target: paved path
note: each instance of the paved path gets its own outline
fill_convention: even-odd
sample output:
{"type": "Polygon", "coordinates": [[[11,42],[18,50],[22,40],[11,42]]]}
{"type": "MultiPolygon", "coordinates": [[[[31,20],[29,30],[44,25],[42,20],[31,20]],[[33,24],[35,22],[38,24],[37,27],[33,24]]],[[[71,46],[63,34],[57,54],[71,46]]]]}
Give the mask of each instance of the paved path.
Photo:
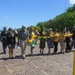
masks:
{"type": "MultiPolygon", "coordinates": [[[[62,54],[51,55],[47,55],[47,50],[48,50],[46,46],[45,50],[44,55],[40,55],[39,52],[39,45],[36,45],[35,49],[34,50],[34,55],[32,56],[28,55],[30,54],[30,48],[31,47],[27,46],[26,51],[26,59],[22,59],[20,58],[20,54],[21,54],[19,49],[15,48],[14,53],[14,59],[9,59],[8,56],[8,50],[7,48],[7,53],[6,55],[2,54],[1,55],[2,49],[1,42],[0,44],[0,75],[72,75],[73,67],[73,52],[62,54]]],[[[53,49],[50,51],[53,52],[53,49]]],[[[60,51],[60,46],[59,49],[60,51]]]]}

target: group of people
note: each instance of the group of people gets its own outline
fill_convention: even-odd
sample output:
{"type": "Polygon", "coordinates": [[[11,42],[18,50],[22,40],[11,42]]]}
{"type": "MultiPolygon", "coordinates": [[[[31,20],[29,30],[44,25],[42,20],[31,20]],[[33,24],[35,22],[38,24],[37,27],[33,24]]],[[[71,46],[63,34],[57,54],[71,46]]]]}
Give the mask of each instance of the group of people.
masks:
{"type": "Polygon", "coordinates": [[[65,54],[63,53],[72,51],[73,45],[75,49],[75,26],[74,26],[72,31],[70,31],[66,29],[64,29],[59,32],[58,31],[56,28],[54,32],[51,27],[47,33],[46,34],[44,27],[42,27],[40,36],[42,36],[43,36],[43,38],[41,37],[40,40],[40,53],[43,54],[44,53],[44,49],[46,45],[45,46],[45,41],[47,41],[48,53],[49,54],[51,54],[51,48],[54,48],[53,54],[59,53],[58,52],[58,43],[60,43],[61,48],[60,53],[61,53],[65,54]],[[46,37],[45,38],[45,36],[46,36],[46,37]]]}
{"type": "Polygon", "coordinates": [[[66,52],[70,52],[71,51],[73,46],[75,47],[75,28],[74,26],[72,32],[68,31],[70,30],[66,30],[64,29],[59,33],[57,29],[56,28],[54,32],[51,27],[47,32],[44,27],[41,27],[41,31],[39,32],[33,28],[32,28],[29,30],[28,31],[24,25],[23,25],[20,31],[17,31],[13,32],[12,28],[8,28],[10,29],[6,30],[6,27],[3,27],[3,31],[1,33],[1,40],[3,48],[3,53],[6,54],[6,49],[8,46],[9,52],[9,58],[13,58],[13,49],[15,48],[16,42],[16,38],[15,34],[19,35],[18,36],[18,46],[20,46],[21,52],[21,56],[24,60],[25,58],[25,54],[26,46],[29,45],[30,47],[31,54],[33,55],[33,49],[34,49],[38,39],[40,40],[39,45],[40,50],[38,51],[42,54],[44,54],[44,49],[46,45],[46,42],[47,40],[48,54],[51,54],[51,48],[54,48],[54,50],[53,54],[56,54],[58,51],[58,42],[60,42],[61,49],[60,52],[64,54],[66,52]]]}
{"type": "Polygon", "coordinates": [[[11,30],[13,29],[11,28],[10,27],[7,31],[5,26],[4,28],[3,26],[3,31],[1,33],[1,40],[3,48],[3,53],[6,54],[6,50],[8,46],[9,52],[9,58],[13,58],[13,49],[15,49],[16,41],[16,33],[18,35],[19,41],[17,42],[20,42],[21,52],[21,56],[24,60],[25,56],[25,49],[27,44],[28,34],[27,30],[26,30],[25,26],[22,26],[22,28],[19,32],[11,30]]]}
{"type": "Polygon", "coordinates": [[[6,54],[6,50],[8,46],[9,50],[9,58],[12,58],[13,56],[13,50],[15,47],[16,42],[15,35],[12,29],[13,28],[9,28],[7,31],[5,26],[4,28],[3,26],[3,31],[1,33],[1,40],[3,48],[3,53],[6,54]]]}

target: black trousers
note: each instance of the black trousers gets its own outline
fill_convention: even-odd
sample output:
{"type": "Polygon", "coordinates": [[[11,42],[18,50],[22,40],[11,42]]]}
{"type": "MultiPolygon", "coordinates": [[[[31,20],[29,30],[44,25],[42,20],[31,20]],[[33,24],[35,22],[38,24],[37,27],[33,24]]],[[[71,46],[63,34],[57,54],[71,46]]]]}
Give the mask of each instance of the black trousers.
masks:
{"type": "Polygon", "coordinates": [[[74,49],[75,47],[75,40],[74,38],[71,44],[71,50],[74,45],[74,49]]]}
{"type": "Polygon", "coordinates": [[[54,42],[54,52],[57,52],[58,48],[58,42],[54,42]]]}
{"type": "Polygon", "coordinates": [[[66,50],[71,50],[70,43],[70,37],[66,37],[66,50]]]}

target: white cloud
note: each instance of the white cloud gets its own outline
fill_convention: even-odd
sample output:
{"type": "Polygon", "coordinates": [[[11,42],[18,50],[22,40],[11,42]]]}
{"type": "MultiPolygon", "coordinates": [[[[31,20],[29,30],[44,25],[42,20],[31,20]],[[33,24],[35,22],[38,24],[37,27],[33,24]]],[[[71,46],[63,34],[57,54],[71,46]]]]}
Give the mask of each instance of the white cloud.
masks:
{"type": "Polygon", "coordinates": [[[71,5],[72,4],[75,4],[75,0],[70,0],[71,5]]]}
{"type": "Polygon", "coordinates": [[[2,18],[6,19],[9,17],[5,16],[2,18]]]}

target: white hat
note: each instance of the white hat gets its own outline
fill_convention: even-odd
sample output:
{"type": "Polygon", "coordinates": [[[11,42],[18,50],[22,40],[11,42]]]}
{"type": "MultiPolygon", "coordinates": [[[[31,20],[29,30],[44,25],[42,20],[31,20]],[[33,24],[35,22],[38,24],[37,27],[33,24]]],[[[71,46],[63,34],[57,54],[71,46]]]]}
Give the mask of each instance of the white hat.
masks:
{"type": "Polygon", "coordinates": [[[52,28],[48,29],[52,31],[52,28]]]}

